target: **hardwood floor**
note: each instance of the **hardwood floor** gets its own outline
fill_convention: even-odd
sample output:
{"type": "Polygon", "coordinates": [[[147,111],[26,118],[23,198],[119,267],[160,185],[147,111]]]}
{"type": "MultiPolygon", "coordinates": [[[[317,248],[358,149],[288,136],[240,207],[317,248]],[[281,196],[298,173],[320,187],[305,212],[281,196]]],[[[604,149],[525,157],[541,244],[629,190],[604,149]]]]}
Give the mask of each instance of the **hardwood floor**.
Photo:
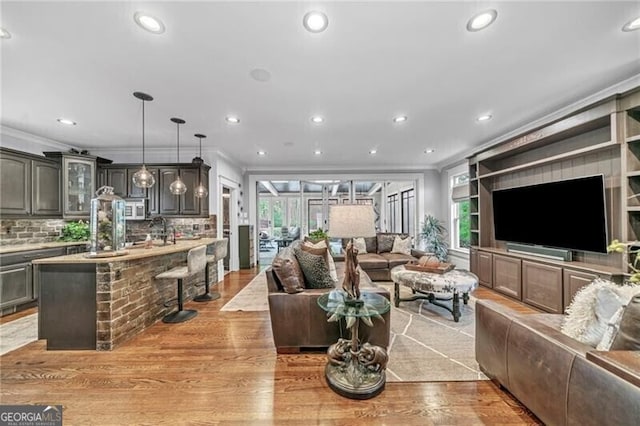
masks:
{"type": "MultiPolygon", "coordinates": [[[[538,420],[508,394],[489,381],[433,383],[388,383],[381,395],[366,401],[351,400],[339,396],[327,387],[324,377],[325,354],[277,355],[273,346],[268,312],[220,312],[220,308],[253,278],[257,270],[229,273],[217,287],[222,299],[203,304],[190,302],[187,307],[198,310],[199,314],[194,320],[181,324],[158,323],[135,338],[111,352],[81,351],[46,351],[44,341],[37,341],[0,357],[0,404],[29,404],[64,405],[63,417],[65,425],[212,424],[289,424],[300,425],[323,424],[378,425],[516,425],[539,424],[538,420]]],[[[475,297],[499,300],[523,312],[535,312],[529,308],[484,289],[477,289],[475,297]]]]}

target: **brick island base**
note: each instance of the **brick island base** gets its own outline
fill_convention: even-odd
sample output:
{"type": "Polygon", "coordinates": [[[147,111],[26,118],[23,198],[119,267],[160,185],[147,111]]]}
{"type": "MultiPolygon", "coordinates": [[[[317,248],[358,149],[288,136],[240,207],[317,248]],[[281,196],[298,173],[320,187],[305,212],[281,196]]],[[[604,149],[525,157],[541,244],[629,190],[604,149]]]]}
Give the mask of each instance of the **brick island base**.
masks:
{"type": "MultiPolygon", "coordinates": [[[[173,267],[185,264],[188,250],[201,245],[212,245],[227,240],[206,238],[198,240],[180,241],[176,243],[150,249],[132,249],[127,255],[108,258],[88,258],[81,254],[34,260],[36,280],[39,286],[38,339],[47,339],[47,349],[84,349],[111,350],[149,327],[176,308],[175,306],[165,307],[164,303],[176,297],[176,280],[155,280],[155,276],[173,267]]],[[[184,281],[185,301],[205,291],[195,286],[204,284],[204,271],[184,281]]],[[[210,267],[210,284],[217,283],[217,267],[210,267]]]]}

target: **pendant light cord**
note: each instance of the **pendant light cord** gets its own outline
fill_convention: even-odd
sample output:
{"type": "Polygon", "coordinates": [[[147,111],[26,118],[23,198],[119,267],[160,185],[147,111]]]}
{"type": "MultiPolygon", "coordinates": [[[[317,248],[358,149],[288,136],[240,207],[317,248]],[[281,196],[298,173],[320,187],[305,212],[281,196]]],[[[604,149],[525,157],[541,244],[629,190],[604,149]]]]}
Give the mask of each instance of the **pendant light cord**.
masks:
{"type": "Polygon", "coordinates": [[[202,158],[201,149],[201,147],[202,137],[199,137],[199,157],[202,158]]]}
{"type": "Polygon", "coordinates": [[[177,129],[177,161],[178,165],[180,163],[179,156],[179,127],[180,123],[176,123],[177,129]]]}
{"type": "Polygon", "coordinates": [[[144,167],[145,161],[145,102],[146,101],[142,100],[142,163],[144,167]]]}

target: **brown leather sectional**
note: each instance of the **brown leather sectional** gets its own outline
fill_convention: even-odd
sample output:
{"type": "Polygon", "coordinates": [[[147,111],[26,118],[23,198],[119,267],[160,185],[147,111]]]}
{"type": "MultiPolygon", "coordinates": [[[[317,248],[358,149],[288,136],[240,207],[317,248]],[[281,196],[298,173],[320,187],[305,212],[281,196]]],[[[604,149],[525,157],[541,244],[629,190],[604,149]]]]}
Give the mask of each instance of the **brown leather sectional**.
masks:
{"type": "Polygon", "coordinates": [[[640,420],[640,353],[632,351],[617,354],[615,365],[600,362],[596,364],[592,359],[604,354],[559,332],[563,315],[549,314],[520,314],[495,302],[487,300],[477,300],[476,305],[476,358],[483,372],[490,378],[505,388],[547,425],[636,425],[640,420]]]}
{"type": "MultiPolygon", "coordinates": [[[[315,350],[322,350],[334,343],[341,337],[347,338],[350,334],[344,328],[344,322],[328,322],[326,312],[321,309],[317,303],[318,298],[333,289],[307,289],[299,293],[289,294],[284,291],[273,269],[269,267],[266,271],[268,290],[268,301],[274,342],[278,353],[298,353],[306,349],[315,350]]],[[[390,312],[383,314],[384,322],[374,319],[374,327],[370,327],[361,322],[359,329],[359,335],[362,341],[387,348],[389,344],[390,328],[390,312]]],[[[390,300],[390,294],[386,289],[374,287],[367,274],[361,271],[361,281],[360,286],[363,291],[375,291],[390,300]]],[[[335,262],[340,286],[344,275],[344,262],[335,262]]]]}

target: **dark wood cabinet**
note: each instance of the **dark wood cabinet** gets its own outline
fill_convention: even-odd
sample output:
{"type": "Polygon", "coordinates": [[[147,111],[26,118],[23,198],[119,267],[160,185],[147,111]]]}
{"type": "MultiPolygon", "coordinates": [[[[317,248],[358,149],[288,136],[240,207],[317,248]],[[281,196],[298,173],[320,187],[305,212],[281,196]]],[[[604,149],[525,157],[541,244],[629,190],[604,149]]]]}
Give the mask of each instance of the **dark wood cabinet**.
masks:
{"type": "Polygon", "coordinates": [[[575,294],[583,287],[587,285],[596,278],[599,276],[596,274],[565,268],[563,272],[563,281],[564,285],[563,292],[563,311],[570,305],[575,294]]]}
{"type": "Polygon", "coordinates": [[[0,311],[17,305],[32,301],[34,297],[32,279],[32,266],[30,262],[0,267],[0,311]]]}
{"type": "Polygon", "coordinates": [[[156,168],[151,168],[147,167],[148,171],[154,176],[156,182],[152,187],[147,189],[147,208],[148,216],[158,215],[160,211],[159,206],[159,170],[156,168]]]}
{"type": "Polygon", "coordinates": [[[0,201],[0,214],[5,215],[31,215],[31,193],[32,189],[31,178],[31,158],[4,151],[0,151],[0,194],[2,194],[0,201]]]}
{"type": "Polygon", "coordinates": [[[186,193],[180,197],[180,213],[184,215],[200,215],[200,199],[195,196],[195,188],[199,185],[200,177],[200,169],[185,169],[183,168],[179,170],[180,176],[188,189],[186,193]]]}
{"type": "Polygon", "coordinates": [[[113,187],[114,194],[119,196],[126,199],[128,190],[127,185],[127,170],[123,168],[113,169],[107,169],[107,185],[113,187]]]}
{"type": "Polygon", "coordinates": [[[161,168],[159,171],[159,214],[164,215],[177,215],[180,213],[179,204],[180,196],[177,196],[171,193],[170,188],[171,183],[176,180],[179,174],[178,168],[161,168]]]}
{"type": "Polygon", "coordinates": [[[520,259],[494,254],[493,257],[493,289],[511,297],[521,300],[522,296],[522,268],[520,259]]]}
{"type": "Polygon", "coordinates": [[[135,168],[127,168],[126,172],[127,180],[127,187],[126,198],[147,198],[147,189],[136,186],[133,182],[133,178],[134,174],[140,170],[140,167],[135,168]]]}
{"type": "Polygon", "coordinates": [[[254,249],[253,225],[238,225],[239,251],[239,268],[244,269],[252,268],[255,266],[254,249]]]}
{"type": "Polygon", "coordinates": [[[29,216],[58,217],[62,215],[61,181],[61,166],[60,162],[29,154],[7,149],[0,149],[0,205],[0,214],[4,216],[29,216]]]}
{"type": "Polygon", "coordinates": [[[31,168],[32,178],[32,214],[40,216],[58,216],[62,214],[62,203],[60,191],[61,171],[60,163],[42,160],[32,160],[31,168]]]}
{"type": "MultiPolygon", "coordinates": [[[[200,208],[202,216],[209,216],[209,195],[200,199],[200,208]]],[[[209,191],[209,170],[200,168],[200,181],[209,191]]]]}
{"type": "Polygon", "coordinates": [[[563,312],[562,298],[563,288],[563,274],[562,267],[524,260],[522,262],[522,283],[523,292],[522,301],[531,305],[539,308],[547,312],[559,314],[563,312]]]}

